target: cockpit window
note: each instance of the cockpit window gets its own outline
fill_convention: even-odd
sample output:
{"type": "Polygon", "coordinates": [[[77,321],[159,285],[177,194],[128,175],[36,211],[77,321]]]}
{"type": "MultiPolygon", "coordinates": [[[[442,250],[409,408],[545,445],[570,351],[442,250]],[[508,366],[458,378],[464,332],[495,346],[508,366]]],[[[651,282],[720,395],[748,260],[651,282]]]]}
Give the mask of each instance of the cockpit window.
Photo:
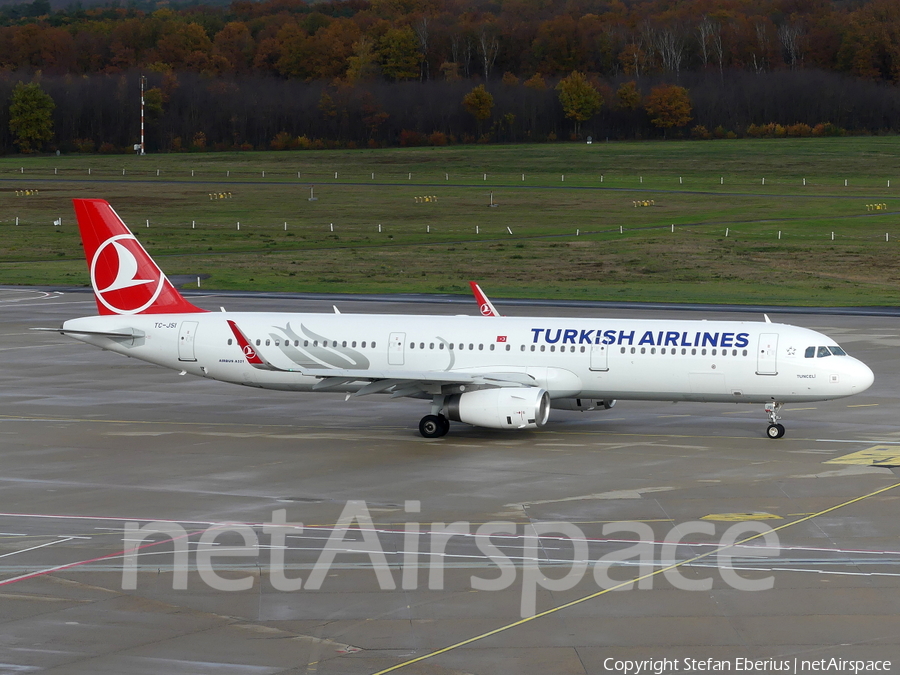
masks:
{"type": "Polygon", "coordinates": [[[824,346],[819,346],[817,352],[817,357],[820,358],[831,356],[831,352],[830,352],[828,347],[824,346]]]}
{"type": "Polygon", "coordinates": [[[806,348],[805,353],[805,358],[814,358],[815,356],[816,348],[812,346],[806,348]]]}
{"type": "Polygon", "coordinates": [[[832,346],[829,348],[832,354],[838,356],[842,356],[847,355],[846,353],[841,347],[837,346],[832,346]]]}

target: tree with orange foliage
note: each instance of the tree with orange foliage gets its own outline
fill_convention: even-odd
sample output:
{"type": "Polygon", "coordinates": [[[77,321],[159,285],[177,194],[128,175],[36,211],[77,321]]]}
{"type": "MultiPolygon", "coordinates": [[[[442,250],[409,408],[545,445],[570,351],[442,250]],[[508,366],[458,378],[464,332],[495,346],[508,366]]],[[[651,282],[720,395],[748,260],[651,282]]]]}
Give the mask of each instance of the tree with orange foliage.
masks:
{"type": "Polygon", "coordinates": [[[475,117],[477,123],[479,136],[481,135],[483,122],[490,117],[494,104],[493,96],[486,90],[484,84],[477,86],[464,96],[462,102],[467,111],[475,117]]]}
{"type": "Polygon", "coordinates": [[[650,117],[651,124],[664,130],[664,136],[668,129],[685,126],[692,118],[692,107],[688,91],[683,87],[672,85],[661,85],[653,88],[645,100],[645,107],[650,117]]]}

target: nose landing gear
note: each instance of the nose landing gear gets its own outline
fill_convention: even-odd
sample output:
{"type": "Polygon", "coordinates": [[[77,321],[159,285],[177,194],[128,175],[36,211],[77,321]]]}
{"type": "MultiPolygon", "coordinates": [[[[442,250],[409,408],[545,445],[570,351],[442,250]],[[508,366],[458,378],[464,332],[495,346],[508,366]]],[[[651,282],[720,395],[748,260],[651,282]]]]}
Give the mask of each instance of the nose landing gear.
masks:
{"type": "Polygon", "coordinates": [[[785,433],[785,427],[777,421],[781,419],[779,413],[784,404],[781,402],[765,403],[765,410],[770,423],[766,432],[768,437],[774,439],[783,437],[785,433]]]}

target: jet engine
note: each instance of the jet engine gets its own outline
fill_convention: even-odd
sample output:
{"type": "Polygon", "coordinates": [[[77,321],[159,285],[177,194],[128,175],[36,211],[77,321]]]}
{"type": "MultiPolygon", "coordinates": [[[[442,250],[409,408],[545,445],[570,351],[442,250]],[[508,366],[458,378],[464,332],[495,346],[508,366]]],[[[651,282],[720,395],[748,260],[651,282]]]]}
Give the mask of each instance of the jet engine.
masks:
{"type": "Polygon", "coordinates": [[[512,387],[477,390],[454,395],[445,402],[445,411],[449,419],[477,426],[500,429],[540,428],[544,426],[549,418],[550,400],[548,392],[543,389],[526,387],[512,387]]]}
{"type": "Polygon", "coordinates": [[[578,411],[608,410],[615,405],[616,400],[595,399],[581,398],[562,398],[552,400],[552,408],[556,409],[578,411]]]}

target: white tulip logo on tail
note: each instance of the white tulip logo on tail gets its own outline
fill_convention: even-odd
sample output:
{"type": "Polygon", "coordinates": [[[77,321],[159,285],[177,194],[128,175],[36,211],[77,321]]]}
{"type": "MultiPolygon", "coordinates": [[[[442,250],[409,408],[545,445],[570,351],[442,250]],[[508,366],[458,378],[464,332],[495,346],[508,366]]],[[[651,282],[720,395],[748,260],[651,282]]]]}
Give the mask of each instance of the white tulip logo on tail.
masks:
{"type": "Polygon", "coordinates": [[[144,252],[134,236],[130,233],[113,236],[102,243],[95,252],[90,267],[91,281],[97,297],[101,303],[111,311],[118,314],[136,314],[150,307],[160,294],[163,288],[165,277],[144,252]]]}

